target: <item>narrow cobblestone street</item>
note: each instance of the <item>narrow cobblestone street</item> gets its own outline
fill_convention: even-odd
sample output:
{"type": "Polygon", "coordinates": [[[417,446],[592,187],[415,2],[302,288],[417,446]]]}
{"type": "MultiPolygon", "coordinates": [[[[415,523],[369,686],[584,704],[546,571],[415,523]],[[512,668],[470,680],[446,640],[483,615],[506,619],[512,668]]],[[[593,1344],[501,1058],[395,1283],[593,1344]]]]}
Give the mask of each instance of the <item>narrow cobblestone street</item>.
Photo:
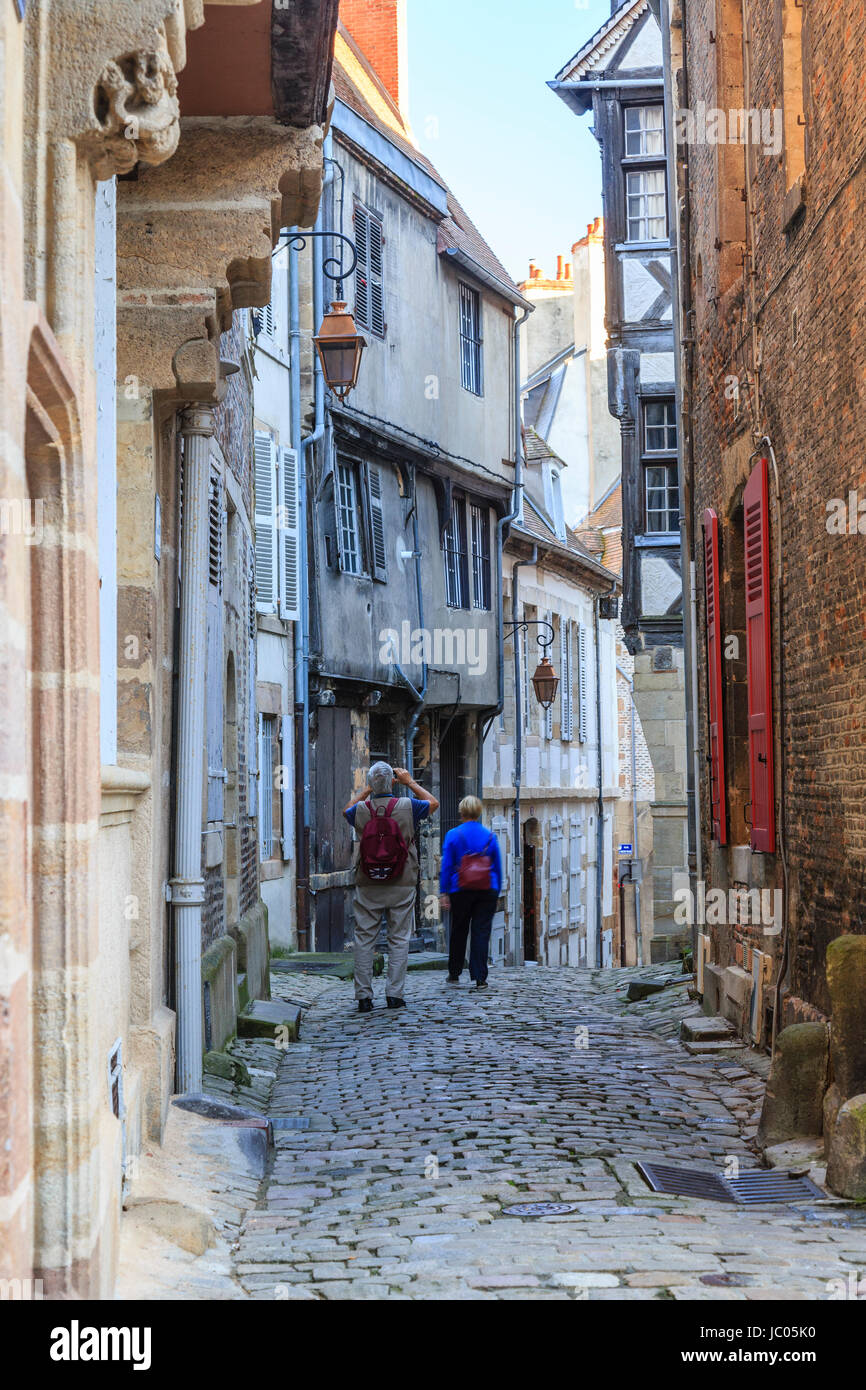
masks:
{"type": "MultiPolygon", "coordinates": [[[[322,989],[304,1016],[302,1040],[284,1052],[271,1102],[272,1118],[305,1117],[309,1129],[277,1129],[273,1168],[242,1228],[234,1272],[253,1298],[376,1299],[828,1299],[827,1282],[866,1267],[866,1212],[835,1202],[746,1208],[651,1193],[633,1166],[640,1157],[722,1171],[733,1156],[744,1170],[760,1165],[751,1147],[768,1059],[746,1050],[691,1056],[677,1038],[681,1018],[697,1010],[682,983],[636,1006],[623,1003],[631,971],[536,970],[495,970],[488,993],[448,988],[440,971],[412,972],[409,1009],[356,1015],[348,982],[322,989]],[[503,1216],[502,1206],[528,1200],[577,1203],[574,1214],[532,1220],[503,1216]]],[[[282,977],[282,992],[291,998],[293,985],[282,977]]]]}

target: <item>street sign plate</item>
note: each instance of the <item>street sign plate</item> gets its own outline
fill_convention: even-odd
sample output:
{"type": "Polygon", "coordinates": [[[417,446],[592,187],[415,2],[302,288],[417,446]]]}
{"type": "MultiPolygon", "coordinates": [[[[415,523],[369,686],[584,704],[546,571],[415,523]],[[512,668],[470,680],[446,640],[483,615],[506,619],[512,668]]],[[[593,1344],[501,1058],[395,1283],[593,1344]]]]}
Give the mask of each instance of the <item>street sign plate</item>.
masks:
{"type": "Polygon", "coordinates": [[[631,856],[633,852],[633,845],[630,843],[624,843],[619,845],[619,855],[631,856]]]}

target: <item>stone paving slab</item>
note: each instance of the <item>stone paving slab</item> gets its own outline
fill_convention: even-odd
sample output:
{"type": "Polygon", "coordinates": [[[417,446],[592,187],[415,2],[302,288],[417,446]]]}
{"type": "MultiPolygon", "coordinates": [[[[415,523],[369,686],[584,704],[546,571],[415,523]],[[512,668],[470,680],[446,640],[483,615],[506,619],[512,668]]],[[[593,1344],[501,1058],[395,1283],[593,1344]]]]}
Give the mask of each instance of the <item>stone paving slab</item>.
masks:
{"type": "Polygon", "coordinates": [[[731,1053],[690,1056],[679,1040],[681,1023],[701,1012],[677,966],[646,968],[645,975],[669,980],[661,993],[628,1005],[624,995],[640,970],[495,969],[489,991],[479,997],[467,987],[445,988],[438,970],[413,974],[406,1011],[388,1012],[378,996],[373,1014],[357,1015],[350,983],[334,981],[310,996],[304,1013],[304,1050],[293,1044],[279,1059],[269,1113],[310,1117],[310,1130],[279,1132],[269,1182],[241,1228],[235,1253],[235,1278],[250,1297],[340,1299],[672,1299],[720,1300],[828,1298],[827,1281],[866,1268],[866,1212],[840,1205],[738,1207],[650,1192],[633,1165],[638,1158],[695,1165],[713,1171],[761,1166],[753,1143],[769,1059],[742,1046],[731,1053]],[[534,1219],[504,1217],[502,1206],[525,1201],[565,1201],[576,1207],[570,1214],[534,1219]]]}

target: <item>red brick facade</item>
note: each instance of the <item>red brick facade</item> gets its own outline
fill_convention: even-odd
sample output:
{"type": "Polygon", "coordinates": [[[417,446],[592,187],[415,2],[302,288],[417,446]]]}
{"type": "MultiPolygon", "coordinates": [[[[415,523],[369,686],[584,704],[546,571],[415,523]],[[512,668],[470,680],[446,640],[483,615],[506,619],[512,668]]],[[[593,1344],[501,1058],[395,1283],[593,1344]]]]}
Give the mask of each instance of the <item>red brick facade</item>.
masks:
{"type": "Polygon", "coordinates": [[[405,36],[405,22],[406,0],[340,0],[339,13],[340,20],[376,72],[398,108],[406,102],[405,72],[401,70],[401,54],[405,36]]]}
{"type": "MultiPolygon", "coordinates": [[[[713,507],[719,516],[724,731],[729,843],[725,849],[710,842],[708,779],[702,786],[704,873],[708,886],[732,886],[748,863],[750,884],[784,888],[783,846],[787,857],[789,967],[779,1025],[830,1012],[824,972],[826,945],[843,932],[866,933],[866,336],[863,329],[864,267],[866,263],[866,121],[860,77],[866,36],[866,9],[829,0],[812,0],[804,9],[787,0],[747,4],[748,32],[744,47],[740,0],[689,0],[684,35],[687,92],[680,81],[675,106],[757,110],[761,134],[746,163],[746,146],[729,138],[726,144],[679,143],[679,187],[686,200],[684,420],[695,474],[690,508],[699,595],[700,752],[708,754],[707,682],[702,514],[713,507]],[[776,853],[747,854],[751,809],[742,494],[755,461],[768,457],[775,775],[776,853]],[[851,494],[854,534],[833,531],[848,521],[851,494]]],[[[734,926],[714,928],[712,960],[749,969],[749,941],[779,961],[784,938],[734,926]]]]}

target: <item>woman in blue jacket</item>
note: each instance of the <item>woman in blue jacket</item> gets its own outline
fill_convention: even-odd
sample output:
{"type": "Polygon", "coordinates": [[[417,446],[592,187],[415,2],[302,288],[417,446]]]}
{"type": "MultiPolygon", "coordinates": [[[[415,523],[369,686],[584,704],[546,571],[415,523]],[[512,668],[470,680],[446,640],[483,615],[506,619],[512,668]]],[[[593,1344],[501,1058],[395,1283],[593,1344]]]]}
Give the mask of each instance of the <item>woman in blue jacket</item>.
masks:
{"type": "Polygon", "coordinates": [[[470,977],[480,990],[488,987],[488,953],[492,922],[501,887],[502,877],[500,848],[496,836],[481,824],[482,804],[477,797],[467,796],[458,804],[462,824],[448,832],[443,844],[440,878],[441,907],[452,910],[447,984],[458,985],[465,961],[467,938],[471,932],[469,966],[470,977]]]}

